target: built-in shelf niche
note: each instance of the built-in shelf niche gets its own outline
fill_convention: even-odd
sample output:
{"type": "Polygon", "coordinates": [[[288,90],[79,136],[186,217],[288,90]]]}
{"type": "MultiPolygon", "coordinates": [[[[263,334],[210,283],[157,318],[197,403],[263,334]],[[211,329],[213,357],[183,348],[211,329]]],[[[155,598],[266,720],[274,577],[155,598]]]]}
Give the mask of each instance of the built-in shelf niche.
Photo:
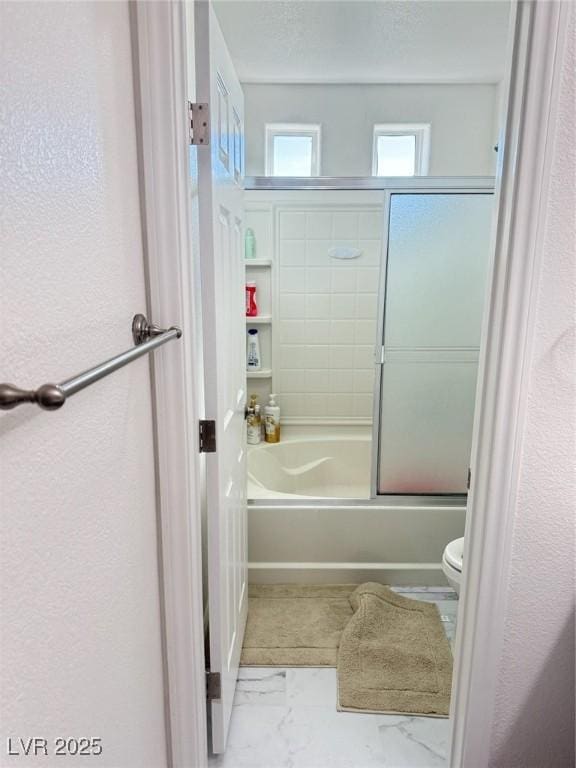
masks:
{"type": "Polygon", "coordinates": [[[256,300],[259,314],[255,317],[246,317],[246,330],[257,328],[259,337],[262,367],[260,371],[247,371],[247,392],[249,397],[254,394],[258,396],[259,403],[264,407],[268,401],[269,394],[274,391],[273,382],[273,325],[274,319],[273,296],[273,286],[274,246],[272,224],[272,211],[268,206],[253,208],[249,203],[246,208],[246,227],[254,230],[256,245],[256,259],[245,259],[246,275],[246,282],[254,282],[256,286],[256,300]]]}

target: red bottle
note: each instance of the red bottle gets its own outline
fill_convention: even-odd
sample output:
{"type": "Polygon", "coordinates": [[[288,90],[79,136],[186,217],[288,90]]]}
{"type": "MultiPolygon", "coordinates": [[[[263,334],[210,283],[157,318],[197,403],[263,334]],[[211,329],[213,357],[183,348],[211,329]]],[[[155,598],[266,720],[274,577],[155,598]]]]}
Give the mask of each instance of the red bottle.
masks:
{"type": "Polygon", "coordinates": [[[246,317],[256,317],[258,314],[258,308],[256,302],[256,284],[252,282],[246,284],[246,317]]]}

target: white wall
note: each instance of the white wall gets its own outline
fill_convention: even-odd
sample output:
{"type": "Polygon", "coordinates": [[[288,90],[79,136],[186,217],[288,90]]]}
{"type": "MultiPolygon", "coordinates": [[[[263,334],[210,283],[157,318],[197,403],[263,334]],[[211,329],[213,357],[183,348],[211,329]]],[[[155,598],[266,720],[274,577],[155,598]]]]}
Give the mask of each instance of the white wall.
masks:
{"type": "Polygon", "coordinates": [[[322,127],[321,176],[370,176],[372,172],[372,153],[373,127],[375,123],[399,123],[422,122],[431,123],[431,150],[429,174],[435,176],[490,175],[494,174],[496,154],[494,150],[493,128],[497,102],[497,86],[492,85],[267,85],[244,84],[246,124],[246,175],[263,175],[265,167],[264,127],[266,123],[320,123],[322,127]]]}
{"type": "Polygon", "coordinates": [[[572,4],[560,95],[560,109],[555,128],[553,158],[540,283],[538,289],[536,324],[530,376],[527,426],[522,445],[521,483],[517,499],[513,536],[513,559],[508,601],[504,655],[501,662],[491,766],[511,768],[562,768],[574,765],[574,662],[575,540],[576,476],[574,462],[576,451],[575,359],[576,254],[576,153],[574,144],[576,12],[572,4]]]}
{"type": "MultiPolygon", "coordinates": [[[[166,763],[154,473],[149,368],[144,358],[72,398],[59,412],[47,413],[30,404],[0,416],[1,507],[0,542],[1,653],[0,658],[1,765],[7,766],[70,764],[119,768],[162,768],[166,763]],[[99,757],[54,758],[53,739],[58,736],[102,738],[103,754],[99,757]],[[48,738],[51,757],[7,757],[6,738],[48,738]]],[[[146,308],[139,205],[129,16],[126,2],[1,3],[1,69],[6,87],[1,104],[6,121],[0,137],[3,160],[0,188],[3,217],[1,347],[2,379],[29,388],[68,377],[129,347],[131,314],[146,308]]]]}

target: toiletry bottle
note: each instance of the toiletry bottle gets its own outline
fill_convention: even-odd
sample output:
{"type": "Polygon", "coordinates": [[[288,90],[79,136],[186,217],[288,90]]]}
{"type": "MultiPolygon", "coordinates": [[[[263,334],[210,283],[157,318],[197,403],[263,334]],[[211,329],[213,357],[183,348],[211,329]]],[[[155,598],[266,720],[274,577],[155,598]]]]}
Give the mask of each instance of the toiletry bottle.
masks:
{"type": "Polygon", "coordinates": [[[263,439],[262,422],[261,409],[260,405],[256,402],[255,409],[255,426],[257,430],[258,441],[259,443],[263,439]]]}
{"type": "Polygon", "coordinates": [[[247,331],[247,371],[256,371],[261,369],[261,363],[259,339],[257,329],[252,328],[247,331]]]}
{"type": "Polygon", "coordinates": [[[261,443],[261,426],[260,407],[257,403],[257,395],[252,395],[247,412],[247,443],[253,445],[261,443]]]}
{"type": "Polygon", "coordinates": [[[247,282],[246,285],[246,317],[254,317],[258,315],[258,309],[256,301],[256,284],[253,282],[247,282]]]}
{"type": "Polygon", "coordinates": [[[256,241],[254,232],[251,228],[247,228],[245,232],[245,258],[247,260],[256,258],[256,241]]]}
{"type": "Polygon", "coordinates": [[[269,443],[278,443],[280,440],[280,409],[275,400],[276,394],[270,394],[269,404],[264,408],[265,440],[269,443]]]}

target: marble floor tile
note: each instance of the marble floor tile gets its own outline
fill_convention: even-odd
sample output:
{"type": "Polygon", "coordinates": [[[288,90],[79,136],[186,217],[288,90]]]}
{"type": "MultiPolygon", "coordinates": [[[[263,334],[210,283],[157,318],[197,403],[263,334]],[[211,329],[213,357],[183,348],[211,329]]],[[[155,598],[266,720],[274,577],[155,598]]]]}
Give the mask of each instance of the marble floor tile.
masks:
{"type": "Polygon", "coordinates": [[[272,667],[240,667],[234,701],[234,706],[252,705],[265,706],[282,706],[286,704],[286,670],[272,667]]]}
{"type": "Polygon", "coordinates": [[[328,708],[336,706],[337,696],[337,677],[335,668],[291,668],[286,670],[286,679],[287,705],[295,709],[302,706],[323,706],[328,708]]]}
{"type": "MultiPolygon", "coordinates": [[[[435,768],[446,765],[450,727],[448,719],[338,712],[336,708],[337,692],[336,670],[332,668],[297,668],[245,667],[240,669],[226,753],[209,759],[210,768],[435,768]]],[[[438,606],[445,631],[452,645],[456,629],[458,603],[454,591],[448,588],[397,588],[398,592],[412,598],[435,602],[438,606]]]]}

